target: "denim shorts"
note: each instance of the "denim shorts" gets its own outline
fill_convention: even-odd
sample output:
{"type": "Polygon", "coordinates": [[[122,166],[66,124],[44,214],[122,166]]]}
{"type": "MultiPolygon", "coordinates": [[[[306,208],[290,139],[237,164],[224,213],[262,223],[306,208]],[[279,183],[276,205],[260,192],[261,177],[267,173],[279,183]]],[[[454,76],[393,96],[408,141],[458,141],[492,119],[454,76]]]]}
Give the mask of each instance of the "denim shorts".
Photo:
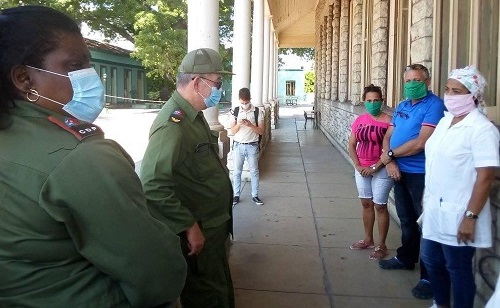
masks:
{"type": "Polygon", "coordinates": [[[394,183],[392,179],[388,175],[385,167],[370,176],[364,177],[355,169],[355,178],[356,184],[358,191],[358,197],[361,198],[372,199],[375,204],[387,204],[390,190],[392,189],[394,183]]]}

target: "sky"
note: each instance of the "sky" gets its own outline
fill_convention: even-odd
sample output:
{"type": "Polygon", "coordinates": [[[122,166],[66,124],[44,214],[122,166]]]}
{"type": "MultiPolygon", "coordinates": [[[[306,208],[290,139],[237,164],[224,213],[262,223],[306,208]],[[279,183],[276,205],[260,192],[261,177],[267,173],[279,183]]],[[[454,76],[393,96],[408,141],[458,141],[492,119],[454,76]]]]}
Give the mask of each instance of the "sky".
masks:
{"type": "Polygon", "coordinates": [[[106,42],[112,45],[114,45],[131,51],[134,50],[134,45],[130,42],[126,40],[122,40],[112,41],[108,42],[103,34],[99,32],[95,31],[91,31],[87,24],[83,23],[82,22],[81,29],[82,35],[86,38],[87,38],[95,40],[102,42],[106,42]]]}

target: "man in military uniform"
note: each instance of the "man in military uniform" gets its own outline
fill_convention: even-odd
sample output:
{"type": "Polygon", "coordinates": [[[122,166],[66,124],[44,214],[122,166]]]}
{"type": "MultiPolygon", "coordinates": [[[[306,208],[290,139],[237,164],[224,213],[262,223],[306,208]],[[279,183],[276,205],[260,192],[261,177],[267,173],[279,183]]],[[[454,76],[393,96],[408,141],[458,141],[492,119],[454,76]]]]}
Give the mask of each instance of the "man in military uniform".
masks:
{"type": "Polygon", "coordinates": [[[181,294],[181,300],[183,308],[198,307],[234,307],[234,293],[226,254],[225,243],[232,226],[232,187],[227,171],[218,157],[218,133],[211,132],[202,112],[206,108],[216,106],[221,96],[222,74],[232,74],[223,70],[220,54],[211,49],[203,48],[191,51],[184,58],[179,68],[176,91],[160,111],[151,128],[149,143],[143,161],[140,175],[150,210],[155,217],[166,224],[181,237],[181,244],[188,266],[188,275],[185,286],[181,294]]]}

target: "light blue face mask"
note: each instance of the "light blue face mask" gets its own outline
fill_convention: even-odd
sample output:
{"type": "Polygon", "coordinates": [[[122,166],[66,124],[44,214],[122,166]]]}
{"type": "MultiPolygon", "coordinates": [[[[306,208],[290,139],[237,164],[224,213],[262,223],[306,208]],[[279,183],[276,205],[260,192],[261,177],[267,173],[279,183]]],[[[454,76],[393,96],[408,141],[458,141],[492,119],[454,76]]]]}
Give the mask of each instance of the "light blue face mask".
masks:
{"type": "Polygon", "coordinates": [[[205,98],[204,96],[199,93],[198,94],[202,97],[203,97],[205,104],[208,108],[217,106],[222,96],[222,90],[218,89],[215,87],[211,87],[202,79],[201,79],[207,86],[211,88],[211,92],[209,96],[205,98]]]}
{"type": "Polygon", "coordinates": [[[95,121],[103,109],[104,107],[104,88],[98,74],[93,67],[69,72],[68,76],[35,67],[27,66],[31,68],[64,77],[69,78],[73,89],[73,97],[70,102],[65,104],[46,97],[39,94],[34,94],[64,107],[62,109],[76,118],[82,121],[91,122],[95,121]]]}

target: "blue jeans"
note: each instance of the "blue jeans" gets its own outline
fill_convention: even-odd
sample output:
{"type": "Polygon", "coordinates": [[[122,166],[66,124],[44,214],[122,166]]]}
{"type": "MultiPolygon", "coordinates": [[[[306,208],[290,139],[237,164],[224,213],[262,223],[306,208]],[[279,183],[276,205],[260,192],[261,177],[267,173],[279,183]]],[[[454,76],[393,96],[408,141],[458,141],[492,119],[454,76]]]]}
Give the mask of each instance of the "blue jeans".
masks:
{"type": "Polygon", "coordinates": [[[258,163],[259,147],[257,142],[250,144],[242,144],[234,141],[233,152],[233,160],[234,164],[233,177],[233,186],[234,196],[240,196],[241,192],[241,175],[245,159],[246,158],[247,160],[251,177],[252,197],[258,197],[259,189],[259,174],[258,163]]]}
{"type": "Polygon", "coordinates": [[[450,306],[450,289],[453,288],[453,307],[468,308],[472,308],[473,306],[476,289],[472,267],[472,262],[475,251],[475,247],[463,246],[451,246],[442,244],[431,240],[423,239],[422,244],[422,258],[427,268],[434,299],[437,305],[450,306]]]}
{"type": "MultiPolygon", "coordinates": [[[[400,181],[395,181],[394,192],[396,209],[401,225],[401,236],[402,246],[397,249],[397,259],[408,266],[412,266],[419,261],[421,235],[421,231],[416,221],[422,212],[422,200],[425,183],[425,173],[413,173],[401,172],[401,177],[400,181]]],[[[421,279],[428,279],[424,263],[420,260],[420,273],[421,279]]]]}

